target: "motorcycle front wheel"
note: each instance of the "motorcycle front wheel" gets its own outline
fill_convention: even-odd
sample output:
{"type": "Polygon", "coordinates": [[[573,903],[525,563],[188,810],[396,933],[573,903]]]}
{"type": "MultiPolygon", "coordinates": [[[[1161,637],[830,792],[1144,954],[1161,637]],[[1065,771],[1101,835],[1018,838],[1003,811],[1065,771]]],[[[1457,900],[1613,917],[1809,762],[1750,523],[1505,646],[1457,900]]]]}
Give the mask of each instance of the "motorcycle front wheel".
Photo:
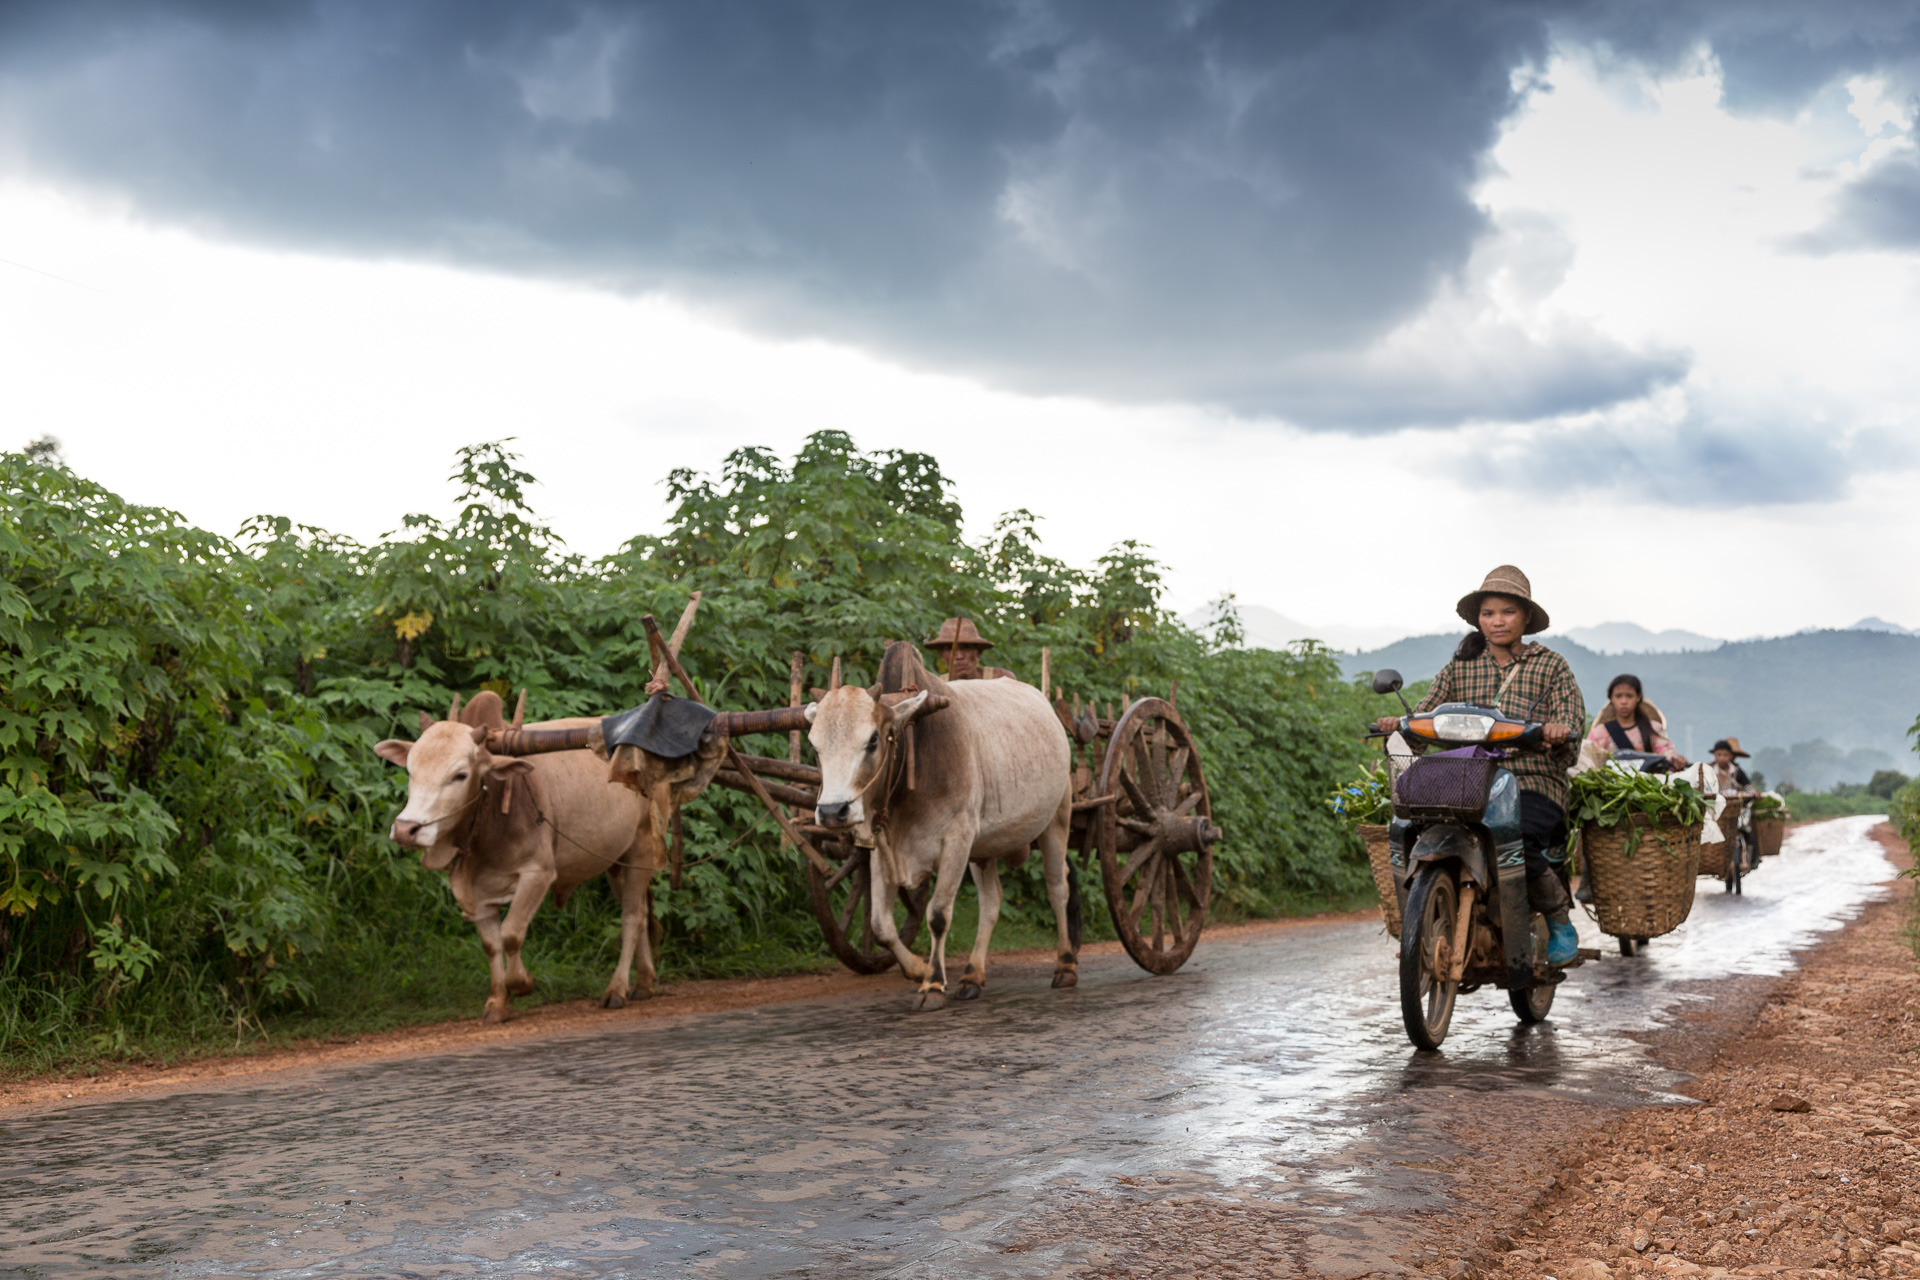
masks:
{"type": "Polygon", "coordinates": [[[1401,940],[1400,989],[1403,1018],[1411,1042],[1420,1049],[1437,1050],[1447,1034],[1459,984],[1449,980],[1452,936],[1458,911],[1458,888],[1452,868],[1423,863],[1418,869],[1409,890],[1401,940]]]}
{"type": "MultiPolygon", "coordinates": [[[[1524,990],[1509,990],[1510,1002],[1515,1013],[1522,1023],[1531,1024],[1543,1021],[1548,1017],[1558,984],[1541,983],[1524,990]]],[[[1536,913],[1532,916],[1536,964],[1545,962],[1549,942],[1548,923],[1544,914],[1536,913]]]]}

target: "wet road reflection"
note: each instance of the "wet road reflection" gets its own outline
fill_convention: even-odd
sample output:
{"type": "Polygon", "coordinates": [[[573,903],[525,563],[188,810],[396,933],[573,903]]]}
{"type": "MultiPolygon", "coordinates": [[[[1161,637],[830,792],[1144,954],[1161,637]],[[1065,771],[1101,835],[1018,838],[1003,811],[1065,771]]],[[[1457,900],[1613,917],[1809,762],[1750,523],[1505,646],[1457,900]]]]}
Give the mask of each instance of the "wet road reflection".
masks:
{"type": "MultiPolygon", "coordinates": [[[[1499,991],[1464,996],[1443,1055],[1413,1055],[1397,1022],[1393,944],[1376,925],[1325,925],[1206,945],[1181,974],[1151,979],[1120,958],[1089,962],[1077,991],[1052,992],[1044,972],[996,979],[981,1004],[909,1015],[905,984],[881,997],[821,1001],[647,1023],[609,1033],[278,1078],[270,1084],[81,1105],[0,1120],[0,1275],[311,1276],[362,1275],[1051,1275],[1062,1257],[999,1251],[1053,1185],[1136,1173],[1279,1187],[1301,1166],[1334,1170],[1364,1124],[1366,1100],[1417,1089],[1548,1090],[1631,1104],[1675,1085],[1626,1035],[1654,1027],[1700,993],[1701,979],[1780,972],[1794,950],[1859,907],[1893,872],[1866,833],[1875,819],[1847,819],[1797,831],[1736,899],[1704,880],[1690,923],[1640,957],[1589,964],[1563,986],[1550,1024],[1521,1032],[1499,991]]],[[[1367,1185],[1351,1194],[1432,1200],[1432,1187],[1367,1185]]]]}

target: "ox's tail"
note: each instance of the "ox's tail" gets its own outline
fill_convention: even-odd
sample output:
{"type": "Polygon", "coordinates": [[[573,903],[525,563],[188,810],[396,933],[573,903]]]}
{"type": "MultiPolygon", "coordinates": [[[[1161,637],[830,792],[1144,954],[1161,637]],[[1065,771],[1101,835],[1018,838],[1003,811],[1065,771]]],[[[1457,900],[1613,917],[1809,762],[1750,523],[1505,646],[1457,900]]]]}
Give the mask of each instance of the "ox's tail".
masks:
{"type": "Polygon", "coordinates": [[[1068,938],[1072,949],[1076,956],[1081,946],[1084,920],[1083,913],[1083,904],[1077,868],[1070,856],[1066,861],[1066,871],[1069,893],[1066,911],[1068,938]]]}

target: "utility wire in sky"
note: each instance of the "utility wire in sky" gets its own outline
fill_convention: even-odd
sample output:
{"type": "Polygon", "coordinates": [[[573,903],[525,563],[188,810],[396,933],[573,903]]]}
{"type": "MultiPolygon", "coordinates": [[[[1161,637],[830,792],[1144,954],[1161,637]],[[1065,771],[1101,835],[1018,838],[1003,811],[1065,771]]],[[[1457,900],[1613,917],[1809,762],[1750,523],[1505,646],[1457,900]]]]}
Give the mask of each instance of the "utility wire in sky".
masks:
{"type": "Polygon", "coordinates": [[[110,298],[115,296],[103,290],[10,259],[0,258],[0,265],[6,265],[83,289],[110,298]]]}

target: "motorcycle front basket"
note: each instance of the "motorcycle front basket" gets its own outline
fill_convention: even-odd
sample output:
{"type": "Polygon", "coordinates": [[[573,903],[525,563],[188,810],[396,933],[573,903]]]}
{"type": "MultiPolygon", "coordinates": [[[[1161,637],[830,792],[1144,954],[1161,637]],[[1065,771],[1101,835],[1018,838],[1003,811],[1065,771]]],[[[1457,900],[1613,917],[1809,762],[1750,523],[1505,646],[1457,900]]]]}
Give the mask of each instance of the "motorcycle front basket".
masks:
{"type": "Polygon", "coordinates": [[[1448,755],[1418,757],[1400,777],[1395,788],[1395,816],[1416,819],[1470,821],[1479,819],[1484,813],[1495,775],[1501,764],[1498,758],[1448,755]]]}

